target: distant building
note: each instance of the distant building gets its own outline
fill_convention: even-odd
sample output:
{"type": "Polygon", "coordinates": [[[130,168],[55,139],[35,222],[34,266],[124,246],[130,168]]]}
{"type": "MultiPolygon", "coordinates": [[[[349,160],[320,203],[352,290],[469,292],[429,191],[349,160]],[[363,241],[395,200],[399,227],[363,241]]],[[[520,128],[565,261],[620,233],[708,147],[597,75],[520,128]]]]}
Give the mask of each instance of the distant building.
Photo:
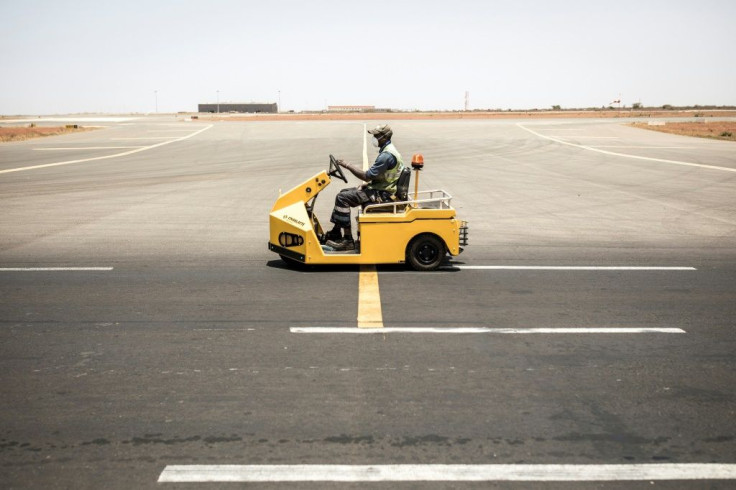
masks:
{"type": "Polygon", "coordinates": [[[375,112],[375,106],[348,105],[331,105],[327,107],[329,112],[375,112]]]}
{"type": "Polygon", "coordinates": [[[202,113],[278,113],[278,108],[277,103],[206,103],[204,104],[198,104],[198,112],[202,113]]]}

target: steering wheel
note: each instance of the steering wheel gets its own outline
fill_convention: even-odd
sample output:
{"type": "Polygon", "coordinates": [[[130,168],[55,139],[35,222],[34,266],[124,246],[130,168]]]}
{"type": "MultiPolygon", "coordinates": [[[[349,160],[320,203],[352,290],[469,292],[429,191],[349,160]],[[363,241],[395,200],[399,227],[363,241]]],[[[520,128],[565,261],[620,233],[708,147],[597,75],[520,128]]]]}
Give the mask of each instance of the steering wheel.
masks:
{"type": "Polygon", "coordinates": [[[331,153],[329,156],[330,160],[330,164],[329,168],[328,175],[339,178],[347,184],[348,181],[343,172],[341,167],[338,165],[337,160],[331,153]]]}

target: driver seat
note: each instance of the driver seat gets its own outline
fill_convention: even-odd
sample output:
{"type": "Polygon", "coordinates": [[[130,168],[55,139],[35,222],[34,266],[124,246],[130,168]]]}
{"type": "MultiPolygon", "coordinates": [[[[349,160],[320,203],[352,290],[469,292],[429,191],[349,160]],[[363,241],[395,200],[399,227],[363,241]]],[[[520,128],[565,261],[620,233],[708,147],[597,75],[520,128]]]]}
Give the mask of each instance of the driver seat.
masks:
{"type": "Polygon", "coordinates": [[[408,192],[411,176],[411,169],[408,167],[404,167],[402,171],[397,182],[397,190],[395,196],[394,196],[397,201],[408,201],[408,192]]]}
{"type": "MultiPolygon", "coordinates": [[[[401,202],[408,201],[408,192],[411,176],[411,168],[407,167],[403,168],[397,181],[397,190],[391,197],[391,201],[385,201],[388,205],[392,202],[401,202]]],[[[371,211],[374,212],[385,212],[391,208],[383,209],[379,208],[371,211]]],[[[367,206],[376,203],[368,202],[363,204],[362,208],[363,210],[367,206]]],[[[405,205],[403,206],[397,206],[397,211],[404,211],[405,205]]]]}

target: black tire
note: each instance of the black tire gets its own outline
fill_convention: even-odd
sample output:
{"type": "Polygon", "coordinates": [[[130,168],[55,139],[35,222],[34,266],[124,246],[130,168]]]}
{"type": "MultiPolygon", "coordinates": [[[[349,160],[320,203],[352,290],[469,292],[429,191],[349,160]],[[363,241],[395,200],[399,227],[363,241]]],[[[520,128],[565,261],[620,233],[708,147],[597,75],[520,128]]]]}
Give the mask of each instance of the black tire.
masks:
{"type": "Polygon", "coordinates": [[[425,234],[415,237],[411,242],[407,250],[407,261],[414,270],[421,271],[429,271],[437,269],[442,262],[446,254],[445,247],[443,241],[434,235],[425,234]]]}

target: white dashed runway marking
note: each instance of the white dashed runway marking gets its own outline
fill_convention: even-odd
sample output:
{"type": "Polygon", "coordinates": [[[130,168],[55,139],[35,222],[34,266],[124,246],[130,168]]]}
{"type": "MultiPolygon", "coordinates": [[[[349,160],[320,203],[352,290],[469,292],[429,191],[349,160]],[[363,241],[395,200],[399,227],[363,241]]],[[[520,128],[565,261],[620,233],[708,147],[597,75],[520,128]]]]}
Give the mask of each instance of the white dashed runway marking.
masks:
{"type": "Polygon", "coordinates": [[[486,333],[493,334],[638,334],[651,333],[674,334],[686,333],[684,329],[663,327],[653,328],[642,327],[624,328],[615,327],[567,328],[502,328],[480,327],[386,327],[373,329],[350,327],[290,327],[290,333],[330,334],[379,334],[392,333],[415,334],[423,333],[454,334],[486,333]]]}
{"type": "Polygon", "coordinates": [[[158,483],[175,482],[376,482],[424,481],[602,481],[709,480],[736,480],[736,464],[690,464],[682,463],[677,464],[556,464],[423,464],[351,465],[168,465],[160,475],[158,483]]]}
{"type": "Polygon", "coordinates": [[[48,272],[71,271],[112,271],[114,267],[14,267],[12,268],[0,268],[0,272],[48,272]]]}
{"type": "Polygon", "coordinates": [[[531,266],[509,265],[449,265],[451,266],[441,268],[445,270],[459,269],[464,270],[541,270],[564,271],[693,271],[698,270],[694,267],[686,266],[531,266]]]}

